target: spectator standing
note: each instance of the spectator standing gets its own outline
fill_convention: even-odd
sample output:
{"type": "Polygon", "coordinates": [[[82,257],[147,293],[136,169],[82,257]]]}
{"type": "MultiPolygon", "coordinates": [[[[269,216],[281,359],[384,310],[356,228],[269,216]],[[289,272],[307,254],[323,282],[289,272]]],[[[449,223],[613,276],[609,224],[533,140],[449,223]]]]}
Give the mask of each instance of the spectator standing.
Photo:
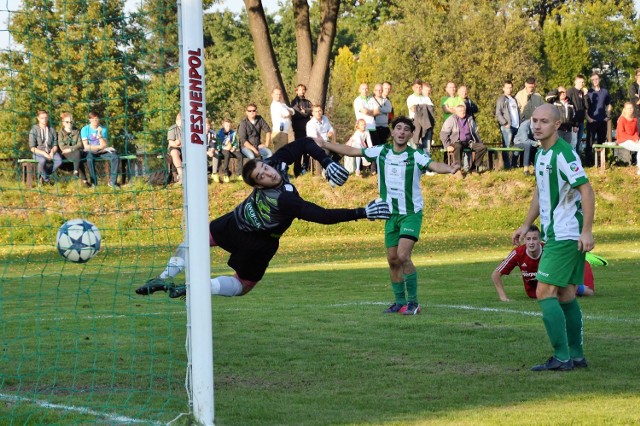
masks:
{"type": "Polygon", "coordinates": [[[59,153],[56,130],[49,125],[49,116],[47,112],[43,110],[39,110],[36,115],[38,123],[33,126],[29,134],[29,148],[33,155],[33,159],[38,162],[38,172],[43,183],[48,184],[53,184],[49,177],[62,165],[62,158],[59,153]]]}
{"type": "Polygon", "coordinates": [[[409,118],[413,120],[415,117],[415,106],[420,105],[426,104],[426,100],[422,94],[422,80],[419,79],[415,79],[412,86],[413,93],[407,97],[407,106],[409,114],[409,118]]]}
{"type": "MultiPolygon", "coordinates": [[[[509,80],[505,80],[503,87],[503,94],[496,100],[496,106],[495,115],[501,130],[503,143],[503,147],[509,148],[513,142],[520,126],[520,110],[517,100],[512,96],[513,88],[513,83],[509,80]]],[[[512,166],[517,166],[517,153],[513,154],[513,162],[512,164],[510,152],[502,152],[504,167],[509,170],[512,166]]]]}
{"type": "Polygon", "coordinates": [[[524,150],[523,155],[523,168],[525,176],[530,176],[529,167],[532,149],[537,148],[540,144],[535,138],[532,130],[530,120],[525,120],[520,125],[517,133],[514,139],[514,144],[515,146],[524,150]]]}
{"type": "Polygon", "coordinates": [[[453,165],[459,168],[462,162],[462,156],[464,148],[469,148],[475,153],[474,168],[479,174],[487,170],[482,164],[487,151],[487,148],[480,138],[475,121],[471,116],[466,115],[466,105],[460,104],[455,107],[455,114],[449,117],[443,124],[440,136],[443,145],[448,152],[453,151],[453,165]]]}
{"type": "MultiPolygon", "coordinates": [[[[635,105],[628,101],[624,106],[622,113],[617,122],[616,133],[617,144],[630,151],[636,152],[640,152],[640,144],[638,126],[638,118],[634,116],[635,105]]],[[[640,175],[640,161],[637,161],[637,174],[640,175]]]]}
{"type": "Polygon", "coordinates": [[[391,112],[388,113],[388,123],[392,122],[394,118],[394,112],[393,105],[390,99],[390,94],[392,89],[392,85],[389,81],[385,81],[382,86],[383,91],[382,92],[382,96],[388,101],[391,106],[391,112]]]}
{"type": "MultiPolygon", "coordinates": [[[[376,130],[375,117],[379,112],[376,104],[372,97],[369,96],[369,89],[367,83],[362,83],[359,87],[359,91],[360,95],[354,100],[354,109],[356,118],[356,122],[361,119],[365,121],[366,129],[369,133],[370,138],[373,145],[376,146],[380,144],[378,135],[376,130]]],[[[374,176],[377,172],[376,165],[374,164],[370,170],[374,176]]]]}
{"type": "Polygon", "coordinates": [[[587,90],[585,87],[585,77],[579,73],[574,80],[574,87],[569,88],[567,91],[567,95],[575,110],[574,121],[574,127],[578,128],[575,133],[576,137],[576,142],[572,143],[578,153],[583,153],[584,149],[582,142],[584,131],[584,123],[588,104],[587,97],[587,90]]]}
{"type": "Polygon", "coordinates": [[[281,89],[276,88],[272,90],[272,100],[270,108],[272,123],[272,133],[273,150],[276,151],[288,143],[293,140],[289,135],[292,128],[292,118],[295,112],[294,109],[288,106],[284,103],[281,89]]]}
{"type": "Polygon", "coordinates": [[[475,121],[475,116],[479,111],[477,104],[470,99],[468,95],[468,87],[465,85],[461,85],[458,89],[457,96],[466,107],[467,115],[471,116],[475,121]]]}
{"type": "Polygon", "coordinates": [[[530,119],[533,112],[537,107],[542,105],[545,103],[543,97],[535,91],[536,87],[536,81],[534,77],[530,77],[526,79],[524,88],[516,94],[515,98],[517,101],[520,108],[520,116],[521,122],[525,120],[530,119]]]}
{"type": "Polygon", "coordinates": [[[611,103],[608,90],[600,86],[600,76],[595,72],[591,77],[591,87],[588,91],[587,95],[588,99],[588,106],[586,118],[587,120],[587,139],[584,154],[586,166],[594,166],[594,155],[592,147],[593,144],[603,144],[607,139],[607,124],[610,119],[608,112],[609,107],[611,103]]]}
{"type": "MultiPolygon", "coordinates": [[[[311,118],[313,105],[312,102],[305,97],[307,89],[304,84],[298,84],[296,87],[296,96],[292,101],[291,106],[294,110],[294,114],[292,118],[292,123],[295,140],[305,137],[306,133],[306,126],[311,118]]],[[[305,173],[309,168],[309,162],[310,158],[308,154],[304,154],[300,161],[294,161],[293,168],[294,176],[298,176],[305,173]]]]}
{"type": "Polygon", "coordinates": [[[374,117],[377,135],[379,144],[385,144],[390,136],[389,122],[388,119],[389,115],[392,111],[392,106],[390,100],[383,96],[383,84],[376,84],[374,87],[374,94],[373,99],[377,106],[378,113],[374,117]]]}
{"type": "Polygon", "coordinates": [[[100,115],[93,111],[88,114],[89,120],[89,124],[83,127],[81,131],[81,137],[84,151],[85,151],[90,174],[93,182],[96,186],[98,181],[95,169],[95,160],[99,158],[108,161],[110,166],[110,179],[108,186],[114,189],[119,189],[120,187],[117,182],[120,159],[115,149],[109,146],[108,140],[109,140],[107,128],[101,125],[100,120],[100,115]]]}
{"type": "Polygon", "coordinates": [[[554,99],[553,104],[559,111],[561,119],[561,124],[558,130],[558,134],[562,139],[571,144],[572,148],[576,148],[575,144],[577,141],[574,134],[576,130],[574,124],[575,118],[575,109],[567,96],[565,87],[559,86],[553,94],[554,99]]]}
{"type": "Polygon", "coordinates": [[[446,95],[442,97],[440,103],[443,113],[443,121],[445,121],[451,116],[456,113],[454,107],[461,103],[459,98],[457,98],[456,93],[456,84],[450,80],[446,85],[445,88],[446,95]]]}
{"type": "Polygon", "coordinates": [[[84,165],[82,161],[84,158],[83,146],[79,130],[73,128],[73,116],[68,112],[63,112],[61,115],[61,127],[57,135],[59,150],[65,158],[72,161],[73,165],[73,174],[81,179],[83,184],[88,187],[92,187],[87,178],[84,165]]]}
{"type": "MultiPolygon", "coordinates": [[[[433,140],[433,131],[435,124],[435,114],[434,105],[430,97],[431,93],[431,85],[427,82],[422,82],[421,89],[422,103],[415,105],[414,118],[413,117],[415,129],[413,133],[413,141],[417,149],[420,149],[430,153],[433,140]]],[[[436,174],[429,171],[424,172],[430,175],[434,175],[436,174]]]]}
{"type": "Polygon", "coordinates": [[[182,144],[181,113],[177,113],[175,120],[175,124],[168,129],[167,135],[169,155],[173,165],[176,169],[177,173],[177,184],[181,184],[183,175],[182,162],[182,144]]]}
{"type": "Polygon", "coordinates": [[[255,103],[249,103],[246,108],[246,117],[239,123],[238,130],[238,137],[242,153],[247,159],[261,158],[266,159],[273,155],[269,147],[271,140],[271,129],[264,119],[257,112],[257,107],[255,103]],[[264,131],[265,137],[265,143],[261,143],[261,136],[264,131]]]}

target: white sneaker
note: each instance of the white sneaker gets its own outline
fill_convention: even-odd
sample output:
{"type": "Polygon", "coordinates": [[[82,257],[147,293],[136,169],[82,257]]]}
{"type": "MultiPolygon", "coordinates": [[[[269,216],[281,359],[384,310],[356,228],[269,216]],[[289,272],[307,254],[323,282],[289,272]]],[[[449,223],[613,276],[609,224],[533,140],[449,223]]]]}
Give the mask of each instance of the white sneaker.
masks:
{"type": "Polygon", "coordinates": [[[425,174],[423,175],[430,176],[435,176],[437,173],[429,171],[427,171],[423,173],[425,174]]]}
{"type": "Polygon", "coordinates": [[[637,175],[640,175],[640,168],[638,168],[637,171],[637,175]]]}

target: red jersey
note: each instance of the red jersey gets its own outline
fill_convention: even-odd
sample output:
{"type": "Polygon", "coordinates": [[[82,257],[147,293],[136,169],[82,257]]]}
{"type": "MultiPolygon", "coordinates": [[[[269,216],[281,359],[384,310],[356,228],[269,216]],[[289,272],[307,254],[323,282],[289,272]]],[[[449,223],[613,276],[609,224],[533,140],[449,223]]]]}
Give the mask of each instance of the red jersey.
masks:
{"type": "MultiPolygon", "coordinates": [[[[536,298],[536,294],[537,282],[536,275],[542,251],[538,257],[534,259],[529,256],[526,250],[526,245],[522,245],[511,251],[511,252],[496,269],[503,275],[509,275],[516,266],[521,270],[522,278],[524,283],[525,291],[530,298],[536,298]]],[[[594,282],[593,273],[589,263],[585,261],[584,281],[584,285],[594,290],[594,282]]],[[[541,244],[542,248],[545,245],[541,244]]]]}
{"type": "Polygon", "coordinates": [[[498,271],[503,275],[509,275],[516,266],[521,270],[522,277],[527,295],[531,298],[536,298],[536,294],[537,282],[536,275],[542,251],[538,257],[534,259],[527,254],[526,245],[521,245],[510,252],[510,253],[496,269],[498,271]]]}

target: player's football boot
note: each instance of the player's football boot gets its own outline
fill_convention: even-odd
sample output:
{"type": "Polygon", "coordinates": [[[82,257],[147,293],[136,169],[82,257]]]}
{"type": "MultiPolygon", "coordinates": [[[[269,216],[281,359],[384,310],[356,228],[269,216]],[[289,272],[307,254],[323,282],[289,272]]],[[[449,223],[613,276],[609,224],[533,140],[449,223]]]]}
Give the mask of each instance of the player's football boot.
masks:
{"type": "Polygon", "coordinates": [[[169,297],[172,298],[186,298],[186,285],[182,284],[183,285],[173,285],[173,284],[169,286],[169,297]]]}
{"type": "Polygon", "coordinates": [[[388,307],[384,312],[385,313],[401,313],[406,309],[406,305],[402,305],[395,303],[394,303],[388,307]]]}
{"type": "Polygon", "coordinates": [[[415,302],[409,302],[409,303],[406,307],[406,309],[401,313],[404,315],[416,315],[420,313],[421,309],[419,304],[415,302]]]}
{"type": "Polygon", "coordinates": [[[574,368],[574,364],[572,360],[564,361],[564,362],[559,360],[554,356],[552,356],[543,364],[533,366],[530,371],[569,371],[574,368]]]}
{"type": "Polygon", "coordinates": [[[149,295],[154,293],[158,291],[162,291],[166,292],[173,285],[170,281],[157,277],[147,281],[144,285],[136,289],[135,292],[140,295],[149,295]]]}
{"type": "Polygon", "coordinates": [[[588,367],[588,363],[585,357],[580,359],[572,359],[574,368],[586,368],[588,367]]]}

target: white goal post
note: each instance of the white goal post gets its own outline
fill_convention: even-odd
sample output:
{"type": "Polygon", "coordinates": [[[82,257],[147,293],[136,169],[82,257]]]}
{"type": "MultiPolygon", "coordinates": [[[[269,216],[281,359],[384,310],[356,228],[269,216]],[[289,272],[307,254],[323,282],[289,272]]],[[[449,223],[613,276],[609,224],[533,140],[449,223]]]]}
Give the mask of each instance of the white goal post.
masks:
{"type": "Polygon", "coordinates": [[[182,118],[184,210],[186,214],[185,238],[187,249],[186,273],[187,295],[187,349],[189,357],[187,376],[187,384],[191,399],[193,416],[200,425],[214,425],[214,394],[212,328],[210,280],[209,218],[207,164],[206,115],[204,69],[203,20],[202,0],[177,0],[178,7],[180,58],[180,89],[182,118]]]}

